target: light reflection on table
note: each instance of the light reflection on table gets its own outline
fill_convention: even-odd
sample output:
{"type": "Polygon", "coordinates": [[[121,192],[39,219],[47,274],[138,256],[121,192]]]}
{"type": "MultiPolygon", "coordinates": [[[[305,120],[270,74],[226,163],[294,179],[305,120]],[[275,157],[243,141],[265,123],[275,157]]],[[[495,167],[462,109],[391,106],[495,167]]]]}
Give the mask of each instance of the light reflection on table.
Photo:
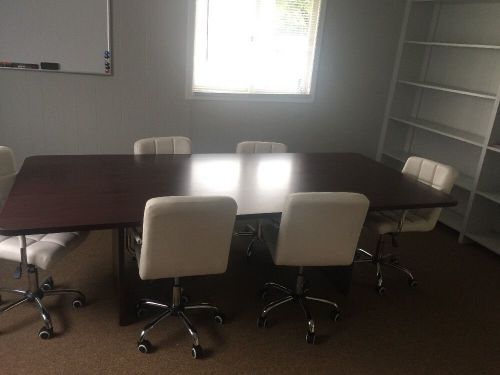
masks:
{"type": "Polygon", "coordinates": [[[193,160],[191,167],[190,185],[189,186],[191,195],[200,194],[206,195],[215,194],[219,195],[226,194],[230,195],[235,194],[236,190],[240,183],[241,162],[238,160],[202,160],[193,160]]]}
{"type": "Polygon", "coordinates": [[[268,190],[275,190],[278,192],[283,192],[283,190],[288,190],[290,180],[292,171],[292,164],[290,159],[281,158],[283,159],[271,160],[260,160],[257,165],[257,182],[259,189],[268,190]]]}

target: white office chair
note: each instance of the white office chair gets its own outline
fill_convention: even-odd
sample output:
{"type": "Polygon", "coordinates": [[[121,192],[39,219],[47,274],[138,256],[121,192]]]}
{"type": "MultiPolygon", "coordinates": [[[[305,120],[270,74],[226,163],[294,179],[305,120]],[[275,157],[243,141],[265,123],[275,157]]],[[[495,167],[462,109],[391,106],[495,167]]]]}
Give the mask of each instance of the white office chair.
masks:
{"type": "Polygon", "coordinates": [[[315,325],[307,305],[307,301],[324,303],[332,307],[331,317],[335,321],[340,317],[337,303],[325,299],[310,297],[307,288],[303,288],[305,282],[303,270],[303,266],[346,266],[352,264],[359,237],[369,205],[368,199],[363,194],[336,192],[327,192],[323,193],[300,193],[290,194],[287,198],[283,212],[280,226],[273,224],[267,224],[263,226],[263,236],[268,245],[275,264],[286,266],[299,266],[295,290],[272,282],[265,284],[262,292],[263,296],[272,288],[284,293],[284,297],[268,304],[262,311],[257,323],[259,327],[266,327],[268,313],[277,307],[289,302],[297,302],[301,307],[305,315],[308,325],[307,329],[306,342],[314,345],[315,337],[315,325]]]}
{"type": "Polygon", "coordinates": [[[147,154],[191,154],[191,141],[189,138],[180,136],[173,136],[171,137],[159,137],[140,139],[134,143],[134,154],[138,155],[147,154]]]}
{"type": "MultiPolygon", "coordinates": [[[[441,208],[432,208],[401,211],[391,211],[370,213],[365,223],[365,227],[378,235],[377,245],[374,255],[362,249],[358,249],[355,263],[373,263],[376,267],[376,274],[377,280],[376,289],[381,295],[385,290],[383,283],[382,266],[387,266],[403,272],[407,275],[409,286],[415,287],[417,283],[412,273],[406,268],[401,266],[392,254],[384,254],[384,242],[387,235],[392,237],[393,246],[398,247],[397,238],[400,232],[425,232],[433,230],[440,216],[441,208]]],[[[453,167],[420,157],[409,157],[401,173],[446,193],[450,193],[458,176],[458,172],[453,167]]]]}
{"type": "MultiPolygon", "coordinates": [[[[171,136],[169,137],[158,137],[146,138],[138,140],[134,144],[134,155],[163,155],[186,154],[191,154],[191,141],[189,138],[181,136],[171,136]]],[[[134,230],[129,232],[132,234],[131,241],[135,241],[136,237],[140,239],[142,228],[135,228],[134,230]]],[[[132,257],[136,257],[134,253],[132,257]]]]}
{"type": "MultiPolygon", "coordinates": [[[[23,272],[26,272],[28,280],[28,290],[0,288],[0,292],[19,295],[20,299],[0,309],[0,315],[27,302],[33,303],[37,308],[44,322],[44,326],[39,330],[39,338],[48,339],[54,335],[51,317],[41,301],[43,297],[66,294],[76,295],[72,305],[77,309],[85,305],[85,297],[80,291],[69,289],[54,289],[54,284],[51,277],[39,284],[38,277],[38,268],[49,269],[52,264],[77,246],[86,238],[87,233],[72,232],[68,233],[41,234],[12,237],[0,235],[0,258],[19,263],[14,276],[16,278],[21,278],[23,272]]],[[[15,180],[16,173],[13,152],[8,148],[0,145],[0,210],[15,180]]]]}
{"type": "Polygon", "coordinates": [[[287,153],[287,146],[282,143],[273,142],[251,141],[244,141],[246,142],[241,142],[237,144],[236,153],[244,153],[248,154],[261,153],[287,153]]]}
{"type": "MultiPolygon", "coordinates": [[[[277,153],[287,153],[287,147],[284,143],[255,141],[245,141],[237,144],[236,153],[241,154],[277,153]]],[[[254,247],[256,242],[261,239],[261,231],[262,221],[258,219],[255,229],[253,224],[247,224],[244,231],[235,232],[235,235],[240,236],[246,236],[251,237],[250,243],[247,247],[247,259],[248,261],[253,253],[254,247]]]]}
{"type": "Polygon", "coordinates": [[[216,323],[223,324],[223,316],[216,307],[205,303],[190,305],[183,298],[179,278],[185,276],[220,274],[226,271],[232,234],[237,208],[236,202],[231,197],[163,197],[150,199],[146,204],[144,215],[142,243],[138,243],[136,251],[140,277],[144,280],[167,278],[174,278],[172,306],[145,299],[138,303],[138,313],[149,306],[163,311],[142,330],[138,343],[139,352],[148,353],[152,350],[151,343],[145,339],[146,334],[159,322],[169,316],[180,317],[193,339],[192,354],[194,358],[202,357],[202,347],[200,346],[197,332],[185,314],[186,311],[200,309],[213,311],[216,323]]]}

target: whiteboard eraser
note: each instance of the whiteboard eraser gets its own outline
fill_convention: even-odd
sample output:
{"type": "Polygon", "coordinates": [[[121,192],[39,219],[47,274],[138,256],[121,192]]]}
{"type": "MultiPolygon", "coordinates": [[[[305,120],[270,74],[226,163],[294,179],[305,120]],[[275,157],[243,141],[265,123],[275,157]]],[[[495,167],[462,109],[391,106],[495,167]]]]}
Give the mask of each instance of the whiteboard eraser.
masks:
{"type": "Polygon", "coordinates": [[[60,64],[58,63],[45,62],[41,62],[40,67],[41,65],[41,69],[50,70],[59,70],[60,68],[60,64]]]}

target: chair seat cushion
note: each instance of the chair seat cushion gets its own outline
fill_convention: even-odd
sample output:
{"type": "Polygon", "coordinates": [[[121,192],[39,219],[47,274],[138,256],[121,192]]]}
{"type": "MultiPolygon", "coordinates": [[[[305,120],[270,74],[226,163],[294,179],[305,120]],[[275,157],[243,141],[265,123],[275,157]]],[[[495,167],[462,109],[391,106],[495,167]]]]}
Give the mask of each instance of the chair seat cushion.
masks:
{"type": "MultiPolygon", "coordinates": [[[[58,233],[31,235],[26,235],[27,256],[28,263],[43,269],[48,269],[53,262],[61,258],[78,245],[86,238],[88,232],[66,232],[64,233],[58,233]]],[[[0,259],[4,259],[16,262],[21,262],[19,238],[16,236],[9,237],[0,235],[0,259]]]]}
{"type": "MultiPolygon", "coordinates": [[[[402,212],[400,211],[384,211],[380,212],[368,213],[364,226],[375,233],[380,235],[390,233],[395,233],[398,229],[398,225],[402,212]]],[[[402,232],[423,232],[431,230],[435,227],[424,218],[412,212],[407,212],[403,226],[402,232]]]]}

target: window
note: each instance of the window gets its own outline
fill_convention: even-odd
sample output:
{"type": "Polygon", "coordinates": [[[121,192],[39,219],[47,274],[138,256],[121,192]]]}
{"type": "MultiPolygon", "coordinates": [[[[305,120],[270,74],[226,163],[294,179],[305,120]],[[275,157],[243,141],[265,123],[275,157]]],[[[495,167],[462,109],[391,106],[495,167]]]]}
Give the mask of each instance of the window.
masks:
{"type": "Polygon", "coordinates": [[[278,94],[276,95],[309,97],[312,92],[321,0],[195,0],[193,65],[191,94],[195,97],[210,94],[241,94],[241,96],[278,94]]]}

